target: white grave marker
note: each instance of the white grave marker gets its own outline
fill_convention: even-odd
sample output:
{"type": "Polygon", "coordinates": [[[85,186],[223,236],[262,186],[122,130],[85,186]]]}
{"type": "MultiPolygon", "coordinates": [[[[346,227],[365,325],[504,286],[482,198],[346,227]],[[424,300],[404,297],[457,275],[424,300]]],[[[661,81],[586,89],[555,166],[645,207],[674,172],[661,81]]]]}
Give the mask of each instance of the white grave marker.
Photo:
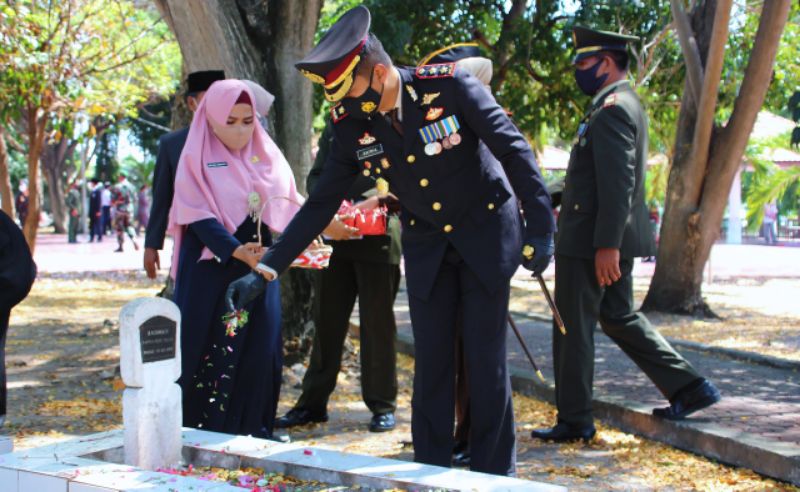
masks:
{"type": "Polygon", "coordinates": [[[181,460],[182,395],[180,387],[175,383],[181,372],[180,335],[180,313],[176,305],[162,298],[141,298],[133,301],[124,306],[120,314],[121,377],[126,386],[123,395],[123,415],[125,462],[130,465],[151,470],[176,464],[181,460]]]}

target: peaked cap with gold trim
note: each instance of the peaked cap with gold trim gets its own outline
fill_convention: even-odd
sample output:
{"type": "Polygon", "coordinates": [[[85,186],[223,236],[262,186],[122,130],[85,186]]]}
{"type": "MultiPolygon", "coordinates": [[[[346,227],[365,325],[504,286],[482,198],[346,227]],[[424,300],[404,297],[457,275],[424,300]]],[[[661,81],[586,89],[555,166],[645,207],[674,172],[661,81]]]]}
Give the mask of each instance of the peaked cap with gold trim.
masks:
{"type": "Polygon", "coordinates": [[[341,100],[349,91],[353,83],[355,70],[359,62],[367,39],[371,22],[370,11],[362,5],[345,12],[324,35],[316,46],[301,60],[296,63],[295,67],[312,82],[323,85],[326,99],[333,102],[341,100]]]}
{"type": "Polygon", "coordinates": [[[478,43],[476,42],[464,42],[453,44],[446,46],[427,55],[420,60],[417,66],[432,64],[438,64],[458,61],[465,58],[483,56],[478,43]]]}
{"type": "Polygon", "coordinates": [[[574,63],[594,55],[601,51],[618,51],[627,52],[627,43],[633,41],[638,41],[639,37],[605,31],[595,30],[584,26],[573,26],[573,40],[576,52],[573,62],[574,63]]]}

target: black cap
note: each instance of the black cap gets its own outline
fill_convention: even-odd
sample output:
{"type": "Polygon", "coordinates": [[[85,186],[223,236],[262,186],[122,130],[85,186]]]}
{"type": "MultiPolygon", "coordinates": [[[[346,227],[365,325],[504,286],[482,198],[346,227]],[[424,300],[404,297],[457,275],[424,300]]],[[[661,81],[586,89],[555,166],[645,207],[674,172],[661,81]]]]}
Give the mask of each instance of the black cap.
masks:
{"type": "Polygon", "coordinates": [[[428,54],[419,61],[418,66],[430,64],[435,64],[455,62],[465,58],[476,57],[483,56],[477,42],[465,42],[463,43],[457,43],[447,46],[428,54]]]}
{"type": "Polygon", "coordinates": [[[638,41],[639,37],[592,29],[582,26],[575,26],[573,29],[573,37],[576,53],[573,63],[594,55],[601,51],[618,51],[627,52],[627,43],[631,41],[638,41]]]}
{"type": "Polygon", "coordinates": [[[208,90],[209,87],[216,81],[225,79],[225,72],[221,70],[210,70],[206,71],[198,71],[189,73],[187,79],[187,95],[191,95],[208,90]]]}
{"type": "Polygon", "coordinates": [[[337,101],[343,98],[351,88],[354,77],[354,72],[361,59],[361,54],[366,43],[371,22],[370,10],[363,6],[358,6],[350,10],[340,17],[337,21],[325,34],[317,45],[301,60],[296,63],[295,67],[314,83],[323,84],[326,100],[331,101],[337,101]]]}

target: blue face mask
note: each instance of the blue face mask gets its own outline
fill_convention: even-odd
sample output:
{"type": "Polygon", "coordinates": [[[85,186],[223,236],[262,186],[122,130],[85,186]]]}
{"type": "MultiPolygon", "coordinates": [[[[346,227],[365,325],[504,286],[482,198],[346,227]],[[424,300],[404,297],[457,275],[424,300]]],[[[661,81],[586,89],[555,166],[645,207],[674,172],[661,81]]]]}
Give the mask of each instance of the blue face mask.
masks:
{"type": "Polygon", "coordinates": [[[603,85],[609,74],[605,74],[599,77],[597,76],[597,72],[602,61],[601,57],[595,64],[588,68],[580,70],[576,68],[574,74],[577,84],[581,91],[590,96],[594,96],[603,85]]]}

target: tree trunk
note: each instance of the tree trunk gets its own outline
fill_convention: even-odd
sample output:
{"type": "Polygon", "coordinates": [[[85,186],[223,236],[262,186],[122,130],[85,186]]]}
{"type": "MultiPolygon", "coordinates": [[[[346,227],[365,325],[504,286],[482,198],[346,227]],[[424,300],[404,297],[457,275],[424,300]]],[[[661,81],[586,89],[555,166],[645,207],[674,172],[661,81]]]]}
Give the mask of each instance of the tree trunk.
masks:
{"type": "Polygon", "coordinates": [[[45,144],[42,150],[40,158],[40,162],[42,169],[42,176],[47,185],[49,198],[49,203],[55,234],[66,234],[66,218],[64,184],[62,173],[63,169],[59,162],[59,147],[67,143],[62,138],[61,142],[54,144],[45,144]]]}
{"type": "Polygon", "coordinates": [[[69,162],[78,144],[77,140],[70,141],[62,137],[57,143],[46,143],[43,148],[40,159],[43,177],[48,186],[48,191],[54,229],[57,234],[66,234],[67,211],[65,202],[66,187],[73,174],[67,172],[69,162]]]}
{"type": "Polygon", "coordinates": [[[27,159],[28,165],[28,187],[29,191],[28,214],[22,232],[33,255],[35,248],[41,210],[41,188],[39,172],[39,163],[41,151],[44,143],[46,119],[44,115],[39,115],[41,108],[29,107],[26,116],[27,120],[26,125],[29,146],[27,159]]]}
{"type": "MultiPolygon", "coordinates": [[[[229,78],[245,78],[258,82],[277,97],[269,115],[277,144],[282,150],[292,167],[298,189],[305,193],[305,178],[311,166],[311,145],[313,110],[313,90],[311,84],[294,67],[294,63],[312,48],[323,0],[303,0],[278,2],[265,0],[210,0],[199,2],[187,2],[183,0],[153,0],[176,36],[184,58],[184,68],[186,72],[223,68],[229,78]]],[[[284,316],[284,335],[287,340],[297,339],[297,343],[287,347],[291,350],[295,348],[303,353],[309,349],[308,338],[313,326],[311,309],[312,299],[312,281],[308,272],[290,271],[282,277],[284,316]]]]}
{"type": "MultiPolygon", "coordinates": [[[[702,298],[702,280],[704,267],[714,243],[718,237],[727,200],[736,170],[740,163],[758,112],[762,105],[769,85],[778,44],[789,13],[790,0],[777,0],[764,3],[757,34],[731,118],[724,128],[714,127],[712,118],[698,116],[698,111],[709,111],[699,103],[692,102],[689,88],[684,92],[676,137],[675,158],[670,176],[656,270],[642,309],[698,315],[714,315],[702,298]],[[706,150],[694,147],[704,129],[695,128],[700,120],[712,127],[706,150]]],[[[706,1],[692,14],[696,40],[706,67],[715,65],[721,60],[707,60],[713,30],[720,27],[708,24],[709,10],[713,10],[716,2],[706,1]]],[[[715,75],[706,70],[701,99],[711,96],[716,102],[716,88],[706,80],[715,75]]]]}
{"type": "Polygon", "coordinates": [[[0,125],[0,203],[4,212],[13,219],[15,218],[15,203],[10,180],[10,176],[8,162],[8,155],[5,137],[5,129],[0,125]]]}

